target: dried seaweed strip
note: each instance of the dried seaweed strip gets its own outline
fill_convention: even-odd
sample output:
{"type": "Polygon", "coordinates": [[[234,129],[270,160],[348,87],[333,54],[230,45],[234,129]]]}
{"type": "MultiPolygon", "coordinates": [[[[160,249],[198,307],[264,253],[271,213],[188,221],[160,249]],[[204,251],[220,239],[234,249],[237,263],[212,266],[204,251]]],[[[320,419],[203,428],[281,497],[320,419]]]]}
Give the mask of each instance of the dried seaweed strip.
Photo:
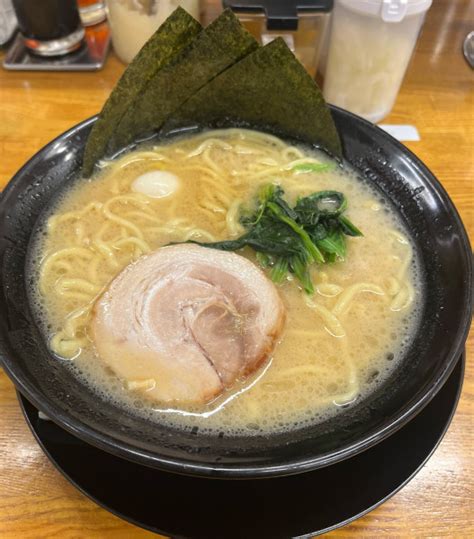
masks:
{"type": "Polygon", "coordinates": [[[269,130],[275,134],[296,139],[306,143],[319,145],[336,157],[341,158],[342,154],[340,139],[329,109],[318,87],[281,38],[276,40],[250,54],[211,81],[177,110],[163,128],[163,134],[178,128],[194,125],[212,127],[226,127],[230,124],[240,125],[269,130]]]}
{"type": "Polygon", "coordinates": [[[97,161],[105,155],[111,138],[124,114],[129,108],[136,96],[140,95],[149,80],[173,58],[180,51],[189,44],[202,29],[200,24],[182,8],[177,8],[147,42],[124,72],[105,104],[89,135],[84,153],[82,174],[86,177],[90,176],[97,161]]]}

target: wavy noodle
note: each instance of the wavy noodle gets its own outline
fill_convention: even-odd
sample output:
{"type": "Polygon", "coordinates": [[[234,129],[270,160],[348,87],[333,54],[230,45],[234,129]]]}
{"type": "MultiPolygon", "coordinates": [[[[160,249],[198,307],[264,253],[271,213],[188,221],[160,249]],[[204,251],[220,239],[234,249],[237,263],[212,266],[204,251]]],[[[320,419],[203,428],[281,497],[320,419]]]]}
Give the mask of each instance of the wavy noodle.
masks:
{"type": "Polygon", "coordinates": [[[68,258],[70,259],[74,257],[79,258],[85,258],[90,260],[95,255],[90,251],[85,248],[81,247],[71,247],[62,249],[51,254],[44,259],[40,267],[39,277],[40,287],[40,292],[45,293],[44,283],[46,275],[51,271],[52,267],[55,263],[63,258],[68,258]]]}
{"type": "Polygon", "coordinates": [[[404,279],[407,270],[412,260],[412,252],[410,247],[409,245],[407,246],[408,252],[405,258],[402,262],[400,267],[397,273],[396,277],[400,280],[404,279]]]}
{"type": "MultiPolygon", "coordinates": [[[[119,169],[122,169],[134,163],[144,161],[144,160],[151,161],[163,161],[167,159],[157,152],[153,151],[141,151],[136,153],[131,153],[121,158],[119,164],[119,169]]],[[[107,161],[108,166],[115,164],[115,161],[107,161]]]]}
{"type": "Polygon", "coordinates": [[[356,283],[345,289],[340,296],[336,304],[332,310],[332,314],[337,317],[342,315],[346,313],[350,308],[353,301],[356,295],[362,293],[366,292],[374,294],[383,296],[385,293],[382,288],[374,284],[370,283],[356,283]]]}
{"type": "Polygon", "coordinates": [[[145,230],[150,233],[156,236],[158,234],[168,235],[170,234],[175,235],[184,234],[188,231],[188,227],[184,227],[174,226],[163,225],[158,227],[149,227],[145,230]]]}
{"type": "Polygon", "coordinates": [[[239,217],[239,210],[243,200],[235,199],[231,204],[226,214],[226,221],[227,231],[231,237],[235,237],[241,235],[244,231],[244,227],[240,224],[239,217]]]}
{"type": "Polygon", "coordinates": [[[204,142],[200,143],[197,147],[189,152],[186,157],[189,158],[201,155],[203,153],[207,150],[209,150],[213,147],[217,147],[224,150],[233,150],[233,146],[223,140],[216,138],[207,138],[204,142]]]}
{"type": "MultiPolygon", "coordinates": [[[[310,158],[300,158],[292,161],[288,163],[281,164],[274,166],[266,166],[258,167],[260,170],[249,174],[249,178],[253,180],[264,178],[277,174],[282,174],[289,175],[293,174],[293,170],[297,165],[306,164],[321,164],[321,160],[310,158]]],[[[301,180],[299,177],[298,179],[299,183],[301,180]]],[[[315,180],[309,180],[312,182],[315,180]]]]}
{"type": "Polygon", "coordinates": [[[306,164],[313,164],[320,165],[322,164],[321,160],[313,158],[303,157],[305,158],[300,158],[292,161],[289,163],[285,165],[284,169],[288,171],[292,171],[296,166],[306,164]]]}
{"type": "Polygon", "coordinates": [[[163,219],[161,219],[155,216],[156,215],[151,215],[147,213],[136,211],[130,211],[132,212],[127,212],[123,213],[124,218],[131,219],[143,220],[154,223],[159,224],[163,223],[163,219]]]}
{"type": "Polygon", "coordinates": [[[85,331],[89,319],[90,311],[97,296],[84,305],[70,312],[66,318],[64,328],[51,337],[50,343],[51,347],[55,353],[62,357],[72,359],[80,353],[81,349],[89,344],[89,340],[86,336],[85,331]]]}
{"type": "Polygon", "coordinates": [[[76,300],[83,302],[87,301],[91,298],[89,294],[78,291],[70,290],[61,290],[60,288],[56,288],[56,293],[60,296],[64,298],[76,300]]]}
{"type": "Polygon", "coordinates": [[[276,160],[271,158],[265,157],[267,158],[260,159],[256,164],[256,168],[260,168],[263,166],[278,166],[279,164],[280,163],[276,160]]]}
{"type": "Polygon", "coordinates": [[[328,283],[329,279],[329,278],[328,274],[324,271],[318,269],[317,274],[317,276],[320,282],[323,283],[328,283]]]}
{"type": "Polygon", "coordinates": [[[132,246],[136,248],[140,251],[140,254],[145,254],[151,252],[151,248],[147,242],[142,239],[134,237],[130,237],[121,239],[113,243],[113,247],[120,248],[124,246],[132,246]]]}
{"type": "Polygon", "coordinates": [[[53,336],[50,341],[50,345],[53,351],[58,355],[63,358],[73,359],[80,353],[81,349],[89,344],[88,340],[84,338],[81,339],[69,338],[63,333],[65,332],[60,331],[53,336]]]}
{"type": "Polygon", "coordinates": [[[274,167],[263,167],[259,172],[250,173],[246,175],[249,180],[255,180],[265,178],[266,181],[268,181],[268,178],[277,174],[284,173],[286,169],[281,166],[276,166],[274,167]]]}
{"type": "Polygon", "coordinates": [[[69,278],[62,278],[56,282],[56,289],[59,291],[65,291],[73,289],[92,295],[96,295],[100,288],[96,285],[84,279],[76,278],[75,279],[69,278]]]}
{"type": "Polygon", "coordinates": [[[138,226],[134,224],[130,221],[126,219],[122,218],[115,214],[109,209],[111,204],[114,202],[114,198],[105,204],[103,209],[103,213],[105,217],[114,222],[124,227],[130,229],[134,233],[135,233],[137,237],[143,239],[143,235],[141,231],[138,226]]]}
{"type": "Polygon", "coordinates": [[[85,227],[83,223],[79,223],[74,226],[74,230],[76,235],[76,244],[80,245],[86,241],[86,234],[85,227]]]}
{"type": "Polygon", "coordinates": [[[104,241],[104,237],[106,234],[106,232],[113,228],[117,229],[116,225],[112,222],[108,221],[106,221],[92,237],[92,240],[104,241]]]}
{"type": "Polygon", "coordinates": [[[389,296],[393,296],[397,295],[400,291],[401,287],[400,282],[394,277],[392,276],[387,279],[386,286],[387,292],[389,296]]]}
{"type": "Polygon", "coordinates": [[[204,240],[210,242],[214,242],[218,240],[214,235],[207,231],[203,229],[199,228],[193,228],[184,234],[183,241],[194,240],[204,240]]]}
{"type": "Polygon", "coordinates": [[[341,323],[337,317],[330,311],[325,307],[314,302],[307,296],[305,296],[304,299],[307,306],[318,314],[322,319],[324,323],[327,330],[335,337],[345,337],[346,333],[341,323]]]}
{"type": "Polygon", "coordinates": [[[224,172],[223,168],[216,163],[210,156],[211,148],[208,148],[203,152],[202,157],[206,164],[215,172],[221,176],[224,172]]]}
{"type": "Polygon", "coordinates": [[[321,295],[327,297],[334,297],[338,295],[343,291],[342,287],[336,284],[326,283],[321,283],[317,285],[316,286],[316,291],[321,295]]]}
{"type": "Polygon", "coordinates": [[[282,153],[282,158],[285,160],[290,160],[293,156],[293,160],[296,156],[297,159],[305,158],[303,152],[299,149],[293,146],[289,146],[291,147],[285,148],[282,153]]]}
{"type": "Polygon", "coordinates": [[[72,264],[68,262],[61,260],[57,260],[54,265],[58,270],[63,270],[64,272],[68,272],[72,271],[72,264]]]}
{"type": "MultiPolygon", "coordinates": [[[[355,400],[360,392],[360,385],[355,366],[348,352],[348,340],[343,329],[344,333],[338,341],[342,347],[341,353],[346,369],[346,380],[347,388],[346,392],[333,394],[319,400],[319,404],[327,404],[332,403],[339,406],[347,405],[355,400]]],[[[272,387],[275,384],[288,382],[293,377],[300,375],[320,376],[321,372],[320,368],[313,360],[313,362],[284,369],[273,374],[273,379],[267,381],[264,385],[272,387]]],[[[298,335],[303,335],[307,338],[315,337],[314,331],[300,330],[292,330],[291,333],[298,335]]]]}
{"type": "MultiPolygon", "coordinates": [[[[245,231],[239,221],[239,208],[259,186],[270,181],[283,184],[290,198],[306,195],[315,190],[315,174],[296,174],[293,168],[300,164],[322,162],[273,136],[238,130],[226,130],[195,136],[190,142],[158,145],[151,150],[134,152],[107,163],[103,173],[108,185],[108,193],[97,196],[81,208],[55,215],[48,221],[48,233],[56,238],[60,237],[62,227],[74,232],[74,247],[68,246],[49,253],[40,264],[40,292],[64,298],[64,315],[50,342],[54,353],[65,358],[74,358],[85,348],[91,346],[90,325],[93,306],[111,280],[132,260],[168,243],[193,240],[210,242],[238,236],[245,231]],[[147,169],[149,163],[149,170],[168,170],[182,181],[182,188],[173,196],[162,199],[152,199],[131,190],[135,172],[147,169]],[[186,190],[187,181],[194,188],[186,190]],[[187,213],[191,203],[194,211],[187,213]]],[[[314,340],[317,352],[317,339],[326,338],[338,350],[336,358],[341,375],[337,385],[322,386],[323,404],[346,405],[358,397],[361,387],[355,362],[348,348],[352,332],[347,314],[353,306],[369,303],[379,309],[402,311],[412,304],[416,291],[406,277],[413,257],[408,240],[394,230],[391,237],[399,258],[392,263],[391,275],[383,281],[383,288],[375,283],[354,283],[340,279],[331,266],[313,268],[312,272],[317,294],[312,298],[301,295],[313,315],[303,306],[302,319],[309,320],[300,327],[290,327],[285,337],[296,340],[314,340]],[[386,297],[386,302],[359,297],[364,292],[386,297]],[[310,324],[319,330],[319,337],[310,324]]],[[[307,377],[317,386],[320,367],[315,356],[301,359],[303,364],[288,363],[278,371],[273,371],[273,364],[262,380],[262,392],[283,391],[298,377],[307,377]]],[[[145,391],[155,385],[155,380],[145,377],[128,382],[128,389],[145,391]]],[[[257,419],[262,412],[254,401],[248,400],[248,417],[257,419]]],[[[326,189],[327,175],[321,175],[321,189],[326,189]]],[[[331,347],[325,356],[319,356],[329,362],[333,353],[331,347]]],[[[288,280],[295,282],[284,286],[299,286],[291,274],[288,280]]]]}
{"type": "MultiPolygon", "coordinates": [[[[209,176],[219,181],[220,177],[218,173],[217,173],[213,170],[211,168],[200,165],[196,165],[194,166],[188,166],[180,167],[180,171],[185,172],[198,172],[205,175],[209,176]]],[[[201,180],[204,181],[204,179],[201,180]]]]}
{"type": "Polygon", "coordinates": [[[176,218],[168,220],[167,223],[168,224],[172,226],[177,226],[184,225],[186,222],[189,226],[193,226],[190,223],[189,219],[185,217],[178,217],[180,218],[176,218]]]}
{"type": "MultiPolygon", "coordinates": [[[[240,155],[265,156],[268,150],[260,148],[255,148],[255,147],[243,144],[235,144],[233,148],[234,152],[240,155]]],[[[277,164],[276,161],[275,164],[277,164]]]]}
{"type": "MultiPolygon", "coordinates": [[[[402,260],[395,276],[391,284],[398,283],[398,291],[390,295],[394,296],[389,308],[393,311],[400,311],[406,309],[413,303],[415,296],[415,290],[407,278],[406,280],[406,273],[412,262],[413,258],[413,254],[412,249],[408,240],[403,234],[395,230],[391,230],[390,235],[394,238],[396,242],[404,246],[405,252],[406,250],[405,256],[402,260]]],[[[396,287],[392,287],[393,291],[396,287]]]]}
{"type": "Polygon", "coordinates": [[[56,215],[49,218],[48,223],[48,230],[53,231],[57,225],[64,222],[68,220],[77,220],[82,218],[89,212],[95,210],[100,210],[103,206],[102,202],[93,201],[81,210],[73,211],[66,212],[60,215],[56,215]]]}
{"type": "Polygon", "coordinates": [[[138,380],[133,380],[127,381],[125,382],[127,389],[132,390],[140,390],[149,391],[155,388],[156,384],[156,380],[152,378],[148,378],[150,379],[138,380]]]}
{"type": "Polygon", "coordinates": [[[415,296],[415,292],[413,286],[407,281],[404,286],[400,291],[394,298],[390,305],[390,309],[393,311],[400,311],[405,309],[411,305],[413,301],[415,296]]]}
{"type": "Polygon", "coordinates": [[[88,266],[87,273],[88,277],[91,282],[99,282],[100,278],[98,274],[98,267],[101,263],[102,261],[100,256],[95,256],[90,262],[88,266]]]}
{"type": "Polygon", "coordinates": [[[92,239],[92,246],[96,248],[99,253],[105,258],[107,264],[111,269],[115,270],[119,269],[119,264],[115,256],[115,254],[112,248],[109,244],[98,237],[92,239]]]}

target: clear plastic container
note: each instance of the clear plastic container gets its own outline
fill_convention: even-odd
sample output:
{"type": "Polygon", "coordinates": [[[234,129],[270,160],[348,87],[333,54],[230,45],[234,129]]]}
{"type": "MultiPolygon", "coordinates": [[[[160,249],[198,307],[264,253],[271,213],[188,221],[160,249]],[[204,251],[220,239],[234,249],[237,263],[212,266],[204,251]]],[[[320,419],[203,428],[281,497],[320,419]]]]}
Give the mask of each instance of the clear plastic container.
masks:
{"type": "Polygon", "coordinates": [[[0,46],[6,43],[11,37],[16,29],[17,23],[16,17],[14,11],[11,0],[0,0],[0,46]]]}
{"type": "Polygon", "coordinates": [[[171,13],[180,5],[199,21],[199,0],[107,0],[106,3],[108,20],[110,24],[113,47],[118,57],[125,63],[130,63],[145,43],[171,13]]]}
{"type": "Polygon", "coordinates": [[[333,0],[223,0],[224,7],[229,7],[238,15],[239,19],[246,29],[263,45],[268,43],[277,37],[282,37],[288,46],[313,78],[317,70],[321,48],[328,25],[333,6],[333,0]]]}
{"type": "Polygon", "coordinates": [[[105,1],[101,0],[77,0],[81,20],[83,27],[89,26],[93,26],[102,22],[106,19],[105,1]]]}
{"type": "Polygon", "coordinates": [[[323,93],[328,102],[348,110],[373,122],[379,121],[389,114],[394,104],[412,54],[427,11],[431,7],[432,0],[336,0],[333,16],[323,93]]]}

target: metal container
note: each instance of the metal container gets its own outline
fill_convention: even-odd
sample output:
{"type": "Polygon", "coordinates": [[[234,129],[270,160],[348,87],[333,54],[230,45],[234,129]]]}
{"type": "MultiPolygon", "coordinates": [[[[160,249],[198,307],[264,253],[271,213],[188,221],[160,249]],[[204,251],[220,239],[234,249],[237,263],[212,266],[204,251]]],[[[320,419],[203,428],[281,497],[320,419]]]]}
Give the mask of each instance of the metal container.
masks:
{"type": "Polygon", "coordinates": [[[224,7],[230,8],[238,15],[239,19],[248,31],[263,45],[278,37],[282,37],[313,78],[317,71],[321,48],[333,6],[333,0],[223,0],[224,7]]]}

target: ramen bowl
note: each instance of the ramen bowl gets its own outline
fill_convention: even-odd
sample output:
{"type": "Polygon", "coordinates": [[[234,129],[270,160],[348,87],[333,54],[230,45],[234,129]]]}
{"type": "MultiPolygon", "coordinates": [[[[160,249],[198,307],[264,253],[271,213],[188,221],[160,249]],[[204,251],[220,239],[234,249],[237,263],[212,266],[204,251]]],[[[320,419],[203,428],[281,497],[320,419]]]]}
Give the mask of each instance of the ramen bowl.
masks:
{"type": "Polygon", "coordinates": [[[5,370],[21,393],[41,411],[66,430],[85,441],[115,455],[152,467],[178,473],[209,477],[250,478],[295,474],[327,466],[360,453],[389,436],[416,415],[436,394],[451,373],[464,346],[470,324],[472,283],[471,251],[467,235],[457,212],[444,189],[430,171],[406,148],[379,128],[343,110],[333,107],[332,112],[344,147],[344,157],[357,171],[392,203],[411,235],[420,260],[425,291],[419,327],[399,366],[385,382],[367,397],[329,420],[289,432],[250,436],[213,436],[187,431],[150,421],[128,412],[99,396],[83,383],[59,360],[51,354],[34,318],[29,300],[29,293],[34,285],[27,271],[31,237],[41,215],[59,191],[74,181],[78,174],[87,136],[96,118],[89,119],[60,136],[41,150],[14,176],[2,195],[0,203],[0,251],[2,270],[0,277],[0,352],[5,370]]]}

